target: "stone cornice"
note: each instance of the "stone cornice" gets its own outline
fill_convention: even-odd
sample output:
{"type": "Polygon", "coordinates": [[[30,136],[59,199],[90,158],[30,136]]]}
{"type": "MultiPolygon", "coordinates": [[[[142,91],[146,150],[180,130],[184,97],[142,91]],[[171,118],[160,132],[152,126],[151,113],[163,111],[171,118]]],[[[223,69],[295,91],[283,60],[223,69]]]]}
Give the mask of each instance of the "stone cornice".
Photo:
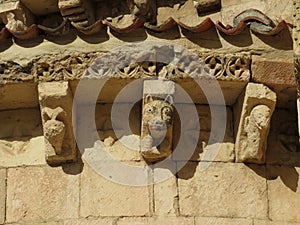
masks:
{"type": "Polygon", "coordinates": [[[61,0],[59,0],[57,7],[58,12],[50,13],[44,9],[46,15],[38,15],[35,9],[29,10],[27,1],[21,2],[11,2],[1,4],[0,17],[0,42],[12,36],[19,39],[31,39],[43,33],[54,35],[62,35],[67,33],[72,27],[87,35],[95,34],[108,27],[115,32],[120,33],[126,33],[131,32],[141,27],[157,32],[161,32],[176,26],[180,27],[191,32],[202,32],[214,27],[226,35],[236,35],[242,32],[248,26],[253,32],[266,35],[273,35],[278,33],[290,25],[283,20],[276,22],[269,18],[263,13],[254,9],[250,9],[240,13],[233,20],[233,25],[225,25],[219,21],[214,21],[209,17],[197,16],[205,13],[207,14],[220,9],[219,0],[211,0],[209,6],[201,3],[195,4],[189,0],[179,4],[172,3],[171,5],[156,2],[155,0],[132,0],[127,4],[122,2],[121,6],[112,6],[110,2],[102,1],[61,0]],[[166,12],[162,11],[161,15],[157,15],[158,10],[166,8],[170,9],[172,14],[167,10],[166,12]]]}

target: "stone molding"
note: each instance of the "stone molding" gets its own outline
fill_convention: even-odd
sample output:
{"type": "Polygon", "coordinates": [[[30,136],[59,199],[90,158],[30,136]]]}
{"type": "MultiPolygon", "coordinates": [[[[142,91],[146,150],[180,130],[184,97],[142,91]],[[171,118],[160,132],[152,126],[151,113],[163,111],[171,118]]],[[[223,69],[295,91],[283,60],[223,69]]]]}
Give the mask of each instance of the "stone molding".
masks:
{"type": "MultiPolygon", "coordinates": [[[[86,69],[99,57],[104,53],[79,53],[73,52],[57,55],[45,55],[42,57],[34,59],[31,62],[24,66],[18,64],[10,61],[0,61],[0,83],[4,83],[11,82],[16,83],[20,82],[57,81],[64,81],[79,80],[83,75],[86,69]]],[[[232,81],[250,81],[250,54],[246,53],[228,54],[221,54],[213,53],[209,54],[200,52],[197,64],[202,63],[204,71],[200,71],[200,73],[206,73],[213,76],[219,80],[232,81]]],[[[182,61],[177,64],[180,65],[185,66],[187,72],[183,72],[180,68],[176,68],[172,65],[162,65],[151,61],[132,64],[116,70],[115,73],[109,74],[107,78],[118,78],[137,79],[143,77],[162,77],[171,80],[186,78],[190,77],[191,72],[198,72],[199,68],[195,67],[191,64],[186,67],[184,61],[193,60],[190,55],[182,55],[182,61]]],[[[106,78],[104,77],[96,77],[99,78],[106,78]]]]}
{"type": "Polygon", "coordinates": [[[193,21],[200,18],[202,14],[209,14],[220,10],[221,5],[220,0],[198,1],[187,0],[180,3],[165,0],[161,1],[151,0],[132,0],[125,2],[120,0],[115,1],[112,5],[110,1],[76,0],[59,0],[55,8],[52,1],[52,11],[46,5],[38,10],[34,9],[34,4],[26,0],[21,1],[2,3],[0,13],[0,41],[6,39],[12,35],[19,39],[31,39],[42,33],[53,35],[64,35],[73,27],[82,33],[89,35],[98,33],[108,27],[115,32],[120,33],[126,33],[134,31],[143,26],[147,29],[158,32],[164,31],[176,26],[196,33],[205,31],[215,27],[221,32],[227,35],[236,35],[241,33],[247,26],[256,33],[267,35],[272,35],[277,34],[282,30],[291,25],[283,20],[276,23],[260,11],[253,9],[249,9],[238,14],[233,20],[233,25],[225,25],[219,21],[214,22],[210,17],[205,17],[207,18],[197,24],[190,24],[184,21],[193,21]],[[163,14],[165,18],[161,20],[157,18],[157,12],[161,9],[167,9],[163,14]],[[174,13],[170,16],[170,10],[174,13]],[[183,20],[182,15],[185,15],[183,20]]]}

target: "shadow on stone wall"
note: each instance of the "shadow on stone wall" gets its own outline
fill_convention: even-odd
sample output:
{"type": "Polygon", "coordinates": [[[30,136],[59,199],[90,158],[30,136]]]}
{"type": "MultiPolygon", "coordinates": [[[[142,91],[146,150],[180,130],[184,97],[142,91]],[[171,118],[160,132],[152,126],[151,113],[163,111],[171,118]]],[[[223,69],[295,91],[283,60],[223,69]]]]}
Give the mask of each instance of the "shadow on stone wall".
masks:
{"type": "Polygon", "coordinates": [[[259,166],[252,164],[246,164],[249,168],[253,170],[256,174],[268,180],[276,180],[279,176],[282,182],[283,182],[285,186],[292,190],[293,192],[297,192],[298,186],[299,175],[295,168],[294,167],[284,166],[279,166],[265,165],[259,166]]]}

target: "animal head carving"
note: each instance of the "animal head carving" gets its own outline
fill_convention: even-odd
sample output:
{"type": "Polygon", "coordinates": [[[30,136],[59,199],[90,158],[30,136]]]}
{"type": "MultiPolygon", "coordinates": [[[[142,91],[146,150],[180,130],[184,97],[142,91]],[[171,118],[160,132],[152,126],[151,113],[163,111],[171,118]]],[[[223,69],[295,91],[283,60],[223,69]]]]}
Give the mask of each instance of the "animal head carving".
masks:
{"type": "Polygon", "coordinates": [[[143,111],[143,122],[147,127],[150,135],[154,138],[159,138],[163,135],[164,136],[168,127],[170,127],[172,123],[173,117],[173,107],[172,105],[173,101],[172,97],[168,95],[165,100],[154,100],[151,95],[147,95],[145,99],[145,103],[143,111]]]}

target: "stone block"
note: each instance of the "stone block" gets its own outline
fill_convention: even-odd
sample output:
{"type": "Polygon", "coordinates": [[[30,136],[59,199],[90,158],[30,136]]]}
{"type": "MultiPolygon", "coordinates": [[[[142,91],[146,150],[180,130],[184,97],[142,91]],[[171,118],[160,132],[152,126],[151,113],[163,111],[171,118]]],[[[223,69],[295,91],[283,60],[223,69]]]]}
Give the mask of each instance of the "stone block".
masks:
{"type": "Polygon", "coordinates": [[[45,139],[46,151],[46,159],[49,164],[57,164],[65,162],[76,161],[76,147],[75,138],[73,132],[72,113],[73,95],[69,86],[68,82],[45,82],[38,85],[39,100],[40,104],[43,124],[43,130],[45,139]]]}
{"type": "Polygon", "coordinates": [[[12,83],[10,83],[3,85],[0,89],[1,102],[0,103],[0,110],[16,109],[25,108],[31,108],[38,107],[38,95],[36,90],[37,88],[37,84],[35,83],[20,83],[16,84],[12,83]],[[18,90],[17,92],[14,90],[18,90]]]}
{"type": "Polygon", "coordinates": [[[179,116],[176,112],[174,122],[174,134],[173,132],[174,140],[174,145],[177,149],[173,154],[173,160],[188,160],[199,161],[205,157],[207,161],[234,162],[234,150],[232,114],[232,110],[228,107],[215,106],[193,105],[187,105],[175,104],[175,109],[182,111],[183,117],[179,119],[179,116]],[[224,123],[224,137],[221,144],[215,140],[215,136],[220,130],[221,124],[224,123]],[[197,113],[196,117],[199,119],[200,133],[196,122],[192,118],[194,114],[193,109],[194,107],[197,113]],[[208,157],[204,155],[208,155],[215,150],[219,150],[214,157],[208,157]],[[212,119],[211,111],[213,109],[216,114],[212,119]],[[216,130],[212,131],[212,121],[214,124],[216,130]],[[208,142],[211,134],[212,136],[209,144],[208,142]],[[186,149],[194,152],[192,153],[188,152],[186,149]],[[224,110],[226,114],[224,117],[224,110]],[[180,140],[180,135],[182,136],[180,140]]]}
{"type": "Polygon", "coordinates": [[[269,216],[271,220],[276,221],[281,221],[296,222],[300,223],[300,216],[299,212],[300,208],[300,192],[299,188],[300,184],[299,177],[300,169],[291,167],[279,166],[268,166],[267,168],[273,180],[268,180],[268,188],[269,210],[269,216]]]}
{"type": "Polygon", "coordinates": [[[249,83],[246,88],[245,92],[239,99],[237,103],[234,107],[235,129],[236,136],[235,149],[236,162],[241,162],[264,163],[266,159],[267,138],[269,133],[270,125],[271,118],[275,108],[276,102],[276,94],[267,87],[262,84],[249,83]]]}
{"type": "Polygon", "coordinates": [[[46,165],[45,154],[44,136],[40,136],[38,137],[32,138],[28,140],[8,141],[4,140],[0,140],[0,167],[12,167],[28,165],[46,165]]]}
{"type": "Polygon", "coordinates": [[[263,220],[259,220],[255,219],[254,222],[254,224],[252,225],[300,225],[300,223],[291,222],[281,221],[277,221],[263,220]]]}
{"type": "Polygon", "coordinates": [[[37,108],[22,109],[10,110],[0,111],[0,120],[2,123],[0,129],[0,139],[9,141],[10,140],[15,140],[39,136],[43,135],[42,134],[42,123],[39,109],[37,108]]]}
{"type": "Polygon", "coordinates": [[[253,225],[251,219],[233,218],[217,218],[209,217],[211,218],[201,217],[196,217],[195,220],[195,225],[253,225]]]}
{"type": "Polygon", "coordinates": [[[6,171],[5,169],[1,169],[0,172],[0,224],[4,224],[5,216],[5,209],[6,193],[6,171]]]}
{"type": "Polygon", "coordinates": [[[154,171],[154,202],[155,210],[154,208],[155,215],[161,216],[170,215],[174,215],[178,214],[179,207],[178,204],[178,193],[176,176],[171,172],[176,170],[176,163],[171,163],[167,166],[173,167],[169,169],[161,168],[155,168],[154,171]],[[168,178],[165,181],[164,178],[168,178]]]}
{"type": "Polygon", "coordinates": [[[62,168],[40,167],[12,168],[8,169],[7,182],[7,198],[6,219],[8,223],[17,222],[43,221],[52,220],[58,220],[66,218],[78,218],[79,198],[79,175],[73,175],[75,174],[79,174],[80,170],[79,166],[75,165],[65,166],[64,171],[62,168]]]}
{"type": "Polygon", "coordinates": [[[130,218],[120,218],[117,223],[117,225],[158,225],[156,224],[163,225],[183,225],[181,224],[188,225],[194,225],[194,220],[193,218],[181,217],[138,217],[132,218],[128,217],[130,218]]]}
{"type": "MultiPolygon", "coordinates": [[[[149,214],[149,204],[150,200],[147,186],[143,186],[139,187],[135,186],[129,186],[122,184],[114,183],[98,174],[86,163],[85,163],[83,171],[81,177],[81,207],[80,214],[82,217],[97,216],[144,216],[149,214]]],[[[116,170],[116,173],[118,173],[117,168],[112,168],[116,170]]],[[[106,163],[100,161],[98,163],[106,163]]],[[[128,177],[133,175],[128,174],[128,177]]],[[[111,177],[112,180],[115,177],[111,177]]]]}
{"type": "MultiPolygon", "coordinates": [[[[188,216],[213,217],[242,218],[261,218],[266,219],[268,215],[268,203],[266,182],[264,178],[257,175],[255,171],[242,164],[224,163],[216,163],[212,162],[206,169],[202,170],[202,165],[195,162],[188,162],[185,166],[178,174],[179,203],[181,215],[188,216]]],[[[264,167],[260,166],[254,166],[254,170],[264,170],[264,167]]]]}
{"type": "Polygon", "coordinates": [[[275,85],[283,85],[287,87],[294,87],[298,84],[296,84],[296,80],[294,74],[294,64],[293,59],[289,61],[288,60],[280,59],[274,59],[272,60],[260,57],[261,56],[254,56],[256,55],[252,56],[252,67],[251,65],[252,73],[252,81],[259,83],[265,84],[271,87],[275,85]]]}
{"type": "Polygon", "coordinates": [[[86,219],[81,219],[65,220],[63,224],[64,225],[114,225],[114,219],[106,218],[100,218],[96,219],[88,218],[84,218],[86,219]]]}
{"type": "Polygon", "coordinates": [[[267,164],[285,165],[292,166],[300,166],[300,148],[297,119],[297,114],[295,110],[281,109],[277,108],[275,111],[271,121],[271,126],[269,135],[268,139],[267,158],[267,164]]]}
{"type": "Polygon", "coordinates": [[[63,225],[63,222],[62,221],[58,221],[56,222],[37,222],[21,223],[13,223],[9,225],[63,225]]]}
{"type": "Polygon", "coordinates": [[[58,0],[45,0],[41,2],[39,2],[28,0],[22,0],[22,1],[27,8],[36,15],[44,15],[56,12],[58,12],[58,0]]]}

